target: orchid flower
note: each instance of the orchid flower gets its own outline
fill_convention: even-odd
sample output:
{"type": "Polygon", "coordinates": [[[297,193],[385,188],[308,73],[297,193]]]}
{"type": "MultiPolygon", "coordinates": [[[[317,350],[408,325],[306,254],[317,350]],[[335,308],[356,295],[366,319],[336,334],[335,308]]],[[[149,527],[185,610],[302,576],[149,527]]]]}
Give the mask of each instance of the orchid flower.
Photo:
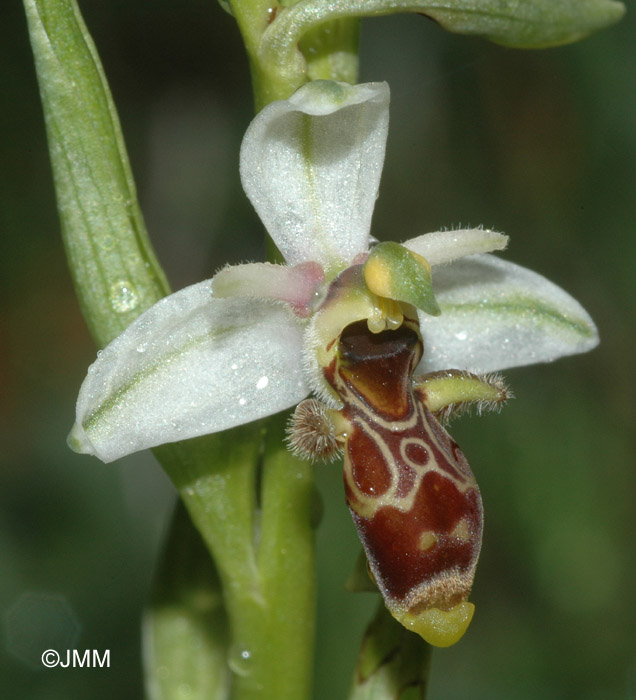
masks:
{"type": "Polygon", "coordinates": [[[224,430],[300,405],[292,422],[290,444],[301,456],[329,458],[344,450],[346,495],[374,577],[393,616],[433,643],[444,647],[462,635],[473,613],[468,596],[481,541],[481,499],[468,462],[433,415],[465,403],[496,403],[507,395],[502,383],[488,373],[590,350],[599,341],[594,324],[582,307],[564,291],[537,274],[491,254],[506,247],[507,237],[483,228],[430,233],[399,243],[376,243],[369,234],[383,164],[388,125],[389,89],[383,82],[355,86],[317,80],[304,86],[287,100],[270,103],[250,124],[241,147],[240,168],[244,189],[287,264],[256,263],[224,268],[213,278],[167,296],[143,314],[97,356],[79,392],[76,423],[68,440],[73,449],[109,461],[148,447],[224,430]],[[405,540],[397,552],[395,537],[405,540]]]}

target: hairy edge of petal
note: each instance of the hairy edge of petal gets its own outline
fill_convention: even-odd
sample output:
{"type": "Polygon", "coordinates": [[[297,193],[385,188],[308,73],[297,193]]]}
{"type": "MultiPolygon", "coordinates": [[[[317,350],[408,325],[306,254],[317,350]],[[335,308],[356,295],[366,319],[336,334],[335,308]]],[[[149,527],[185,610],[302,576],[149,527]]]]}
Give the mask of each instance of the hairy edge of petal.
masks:
{"type": "Polygon", "coordinates": [[[505,249],[508,243],[508,236],[487,229],[475,228],[433,232],[406,241],[401,245],[425,258],[431,266],[447,263],[469,255],[493,252],[505,249]]]}
{"type": "Polygon", "coordinates": [[[302,326],[287,307],[273,302],[242,298],[214,299],[209,280],[184,289],[161,300],[142,315],[100,353],[91,367],[79,393],[75,426],[68,442],[75,451],[94,454],[107,463],[130,453],[165,443],[219,431],[278,412],[296,404],[307,395],[301,359],[302,326]]]}
{"type": "Polygon", "coordinates": [[[306,262],[291,266],[263,263],[253,263],[226,267],[216,274],[212,281],[212,290],[215,298],[237,297],[266,298],[288,303],[297,315],[304,318],[309,316],[319,301],[321,287],[325,278],[324,271],[318,263],[306,262]]]}
{"type": "Polygon", "coordinates": [[[542,276],[525,268],[490,255],[482,255],[458,261],[450,265],[433,269],[433,285],[442,314],[438,319],[420,313],[421,329],[424,341],[424,354],[417,371],[423,373],[450,368],[480,373],[554,360],[560,357],[589,351],[599,343],[597,327],[582,306],[565,291],[542,276]]]}
{"type": "Polygon", "coordinates": [[[359,253],[367,250],[370,225],[383,165],[388,125],[389,90],[387,83],[353,85],[321,80],[309,82],[287,100],[273,102],[262,110],[250,124],[243,141],[240,160],[241,179],[246,193],[286,261],[291,264],[316,260],[328,271],[338,272],[359,253]]]}

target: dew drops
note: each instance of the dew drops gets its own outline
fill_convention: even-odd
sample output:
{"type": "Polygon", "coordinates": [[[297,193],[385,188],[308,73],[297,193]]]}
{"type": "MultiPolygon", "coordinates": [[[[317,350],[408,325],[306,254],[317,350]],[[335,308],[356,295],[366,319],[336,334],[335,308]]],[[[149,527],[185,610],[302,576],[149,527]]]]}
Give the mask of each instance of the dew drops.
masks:
{"type": "Polygon", "coordinates": [[[266,388],[268,386],[269,380],[267,376],[263,376],[257,381],[256,388],[259,390],[266,388]]]}
{"type": "Polygon", "coordinates": [[[462,341],[467,339],[468,335],[467,331],[461,331],[454,334],[456,339],[462,341]]]}
{"type": "Polygon", "coordinates": [[[253,659],[251,651],[245,647],[240,645],[233,645],[228,652],[228,665],[234,674],[245,677],[251,673],[253,664],[253,659]]]}
{"type": "Polygon", "coordinates": [[[122,313],[135,309],[139,303],[139,296],[137,291],[133,284],[127,280],[121,279],[112,283],[109,289],[111,306],[116,311],[122,313]]]}
{"type": "Polygon", "coordinates": [[[105,251],[111,251],[115,246],[115,240],[111,234],[105,234],[98,239],[99,246],[105,251]]]}
{"type": "Polygon", "coordinates": [[[193,700],[196,696],[193,688],[190,684],[186,683],[180,683],[177,688],[177,692],[176,696],[178,700],[193,700]]]}
{"type": "Polygon", "coordinates": [[[136,350],[138,353],[142,353],[146,352],[147,348],[147,343],[144,342],[137,345],[136,350]]]}

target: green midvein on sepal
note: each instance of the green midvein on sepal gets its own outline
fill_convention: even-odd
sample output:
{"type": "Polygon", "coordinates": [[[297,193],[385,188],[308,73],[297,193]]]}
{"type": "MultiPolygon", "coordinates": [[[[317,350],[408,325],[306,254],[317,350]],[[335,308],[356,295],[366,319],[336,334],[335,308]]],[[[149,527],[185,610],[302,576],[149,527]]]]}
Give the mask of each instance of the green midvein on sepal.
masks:
{"type": "Polygon", "coordinates": [[[401,245],[394,242],[383,242],[376,245],[371,251],[364,265],[364,276],[366,284],[370,291],[379,296],[411,304],[422,311],[430,315],[436,316],[440,315],[441,311],[435,299],[433,291],[430,265],[426,259],[401,245]]]}

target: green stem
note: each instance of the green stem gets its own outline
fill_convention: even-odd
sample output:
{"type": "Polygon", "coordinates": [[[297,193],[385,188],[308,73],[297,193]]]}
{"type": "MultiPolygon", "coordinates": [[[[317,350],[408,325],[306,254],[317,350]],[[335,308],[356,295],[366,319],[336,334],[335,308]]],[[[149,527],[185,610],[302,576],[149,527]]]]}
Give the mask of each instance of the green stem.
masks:
{"type": "Polygon", "coordinates": [[[266,596],[273,614],[265,648],[268,654],[268,662],[278,680],[278,690],[273,688],[272,698],[309,698],[312,677],[315,616],[316,583],[314,558],[317,492],[314,483],[314,469],[312,465],[290,455],[284,443],[285,416],[277,416],[269,421],[264,453],[261,495],[261,536],[258,554],[258,563],[266,596]]]}
{"type": "Polygon", "coordinates": [[[338,80],[355,83],[358,75],[358,48],[359,20],[355,17],[324,22],[319,25],[303,27],[303,36],[286,45],[285,52],[270,49],[264,38],[271,34],[271,28],[279,23],[279,17],[283,17],[292,7],[283,7],[294,3],[279,3],[260,0],[231,0],[231,7],[242,35],[250,63],[255,104],[257,112],[272,101],[288,98],[296,90],[310,80],[321,79],[338,80]]]}
{"type": "Polygon", "coordinates": [[[233,674],[232,700],[301,700],[309,696],[313,652],[315,583],[314,566],[314,536],[311,520],[314,486],[311,466],[291,456],[283,446],[284,420],[275,416],[266,423],[253,423],[224,433],[157,449],[155,453],[177,487],[193,521],[213,555],[221,577],[232,639],[227,661],[233,674]]]}
{"type": "MultiPolygon", "coordinates": [[[[244,568],[255,570],[252,588],[240,585],[236,559],[224,552],[216,537],[214,508],[202,508],[209,499],[197,500],[196,493],[205,489],[210,472],[193,472],[185,482],[177,485],[193,517],[213,553],[224,579],[225,597],[233,635],[230,665],[235,674],[232,699],[264,698],[298,700],[309,697],[312,671],[315,612],[314,540],[311,524],[311,515],[314,499],[313,472],[310,465],[291,456],[284,447],[284,426],[279,416],[268,421],[263,443],[259,519],[253,552],[245,557],[244,568]]],[[[349,19],[325,24],[306,35],[292,62],[271,55],[264,62],[261,47],[262,36],[282,6],[264,0],[231,0],[231,7],[243,37],[251,67],[255,105],[257,112],[273,100],[286,99],[306,81],[319,78],[356,82],[358,67],[358,21],[349,19]]],[[[231,488],[231,476],[228,472],[222,483],[228,490],[216,500],[227,508],[240,493],[231,488]]],[[[241,451],[241,435],[236,432],[236,449],[241,451]]]]}

